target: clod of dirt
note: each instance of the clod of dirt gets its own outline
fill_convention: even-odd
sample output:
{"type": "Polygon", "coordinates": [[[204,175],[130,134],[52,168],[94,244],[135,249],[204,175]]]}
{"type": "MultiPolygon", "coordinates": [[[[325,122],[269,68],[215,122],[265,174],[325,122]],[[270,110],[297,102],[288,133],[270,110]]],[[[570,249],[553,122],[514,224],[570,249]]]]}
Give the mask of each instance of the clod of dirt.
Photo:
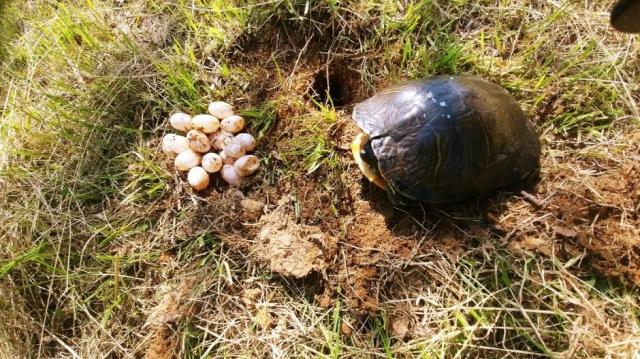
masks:
{"type": "Polygon", "coordinates": [[[389,319],[388,329],[390,334],[394,337],[401,339],[405,339],[408,335],[410,331],[410,327],[411,323],[409,318],[403,315],[393,316],[389,319]]]}
{"type": "Polygon", "coordinates": [[[262,290],[258,288],[253,288],[251,289],[246,289],[244,290],[241,298],[243,302],[247,307],[251,307],[252,308],[256,306],[256,302],[262,293],[262,290]]]}
{"type": "Polygon", "coordinates": [[[243,221],[250,222],[254,222],[258,220],[264,213],[265,203],[257,200],[246,197],[244,195],[239,189],[231,188],[225,192],[225,197],[231,200],[234,210],[241,213],[243,221]]]}
{"type": "Polygon", "coordinates": [[[297,224],[279,211],[275,211],[263,217],[260,221],[262,228],[258,235],[258,242],[254,253],[260,259],[268,262],[272,271],[288,277],[302,278],[314,271],[321,271],[328,267],[331,258],[336,252],[337,240],[333,237],[322,232],[320,227],[297,224]]]}
{"type": "Polygon", "coordinates": [[[341,333],[346,336],[350,336],[353,332],[352,328],[350,327],[348,323],[343,322],[341,325],[341,333]]]}
{"type": "Polygon", "coordinates": [[[178,342],[177,335],[169,327],[170,324],[177,321],[187,315],[191,308],[191,303],[188,299],[192,294],[196,283],[195,279],[190,278],[180,283],[176,288],[167,288],[166,292],[156,307],[151,312],[145,326],[150,326],[154,334],[147,348],[145,355],[145,359],[165,359],[174,358],[178,342]]]}
{"type": "Polygon", "coordinates": [[[176,350],[178,343],[176,336],[165,326],[160,326],[155,332],[152,340],[145,354],[145,359],[171,359],[176,357],[176,350]]]}
{"type": "Polygon", "coordinates": [[[553,230],[556,235],[561,237],[568,238],[576,238],[578,234],[575,230],[562,226],[553,226],[553,230]]]}
{"type": "Polygon", "coordinates": [[[260,218],[263,212],[265,205],[263,202],[248,198],[245,198],[240,201],[240,207],[244,214],[246,219],[249,220],[254,221],[260,218]]]}
{"type": "Polygon", "coordinates": [[[271,315],[268,313],[267,309],[263,307],[263,308],[259,309],[255,316],[254,317],[254,322],[263,330],[267,330],[271,327],[273,323],[273,319],[271,315]]]}
{"type": "Polygon", "coordinates": [[[148,318],[146,325],[151,326],[156,326],[174,322],[186,315],[189,311],[192,303],[188,300],[191,295],[196,283],[194,279],[189,278],[181,283],[175,288],[166,288],[166,291],[159,303],[153,309],[148,318]]]}

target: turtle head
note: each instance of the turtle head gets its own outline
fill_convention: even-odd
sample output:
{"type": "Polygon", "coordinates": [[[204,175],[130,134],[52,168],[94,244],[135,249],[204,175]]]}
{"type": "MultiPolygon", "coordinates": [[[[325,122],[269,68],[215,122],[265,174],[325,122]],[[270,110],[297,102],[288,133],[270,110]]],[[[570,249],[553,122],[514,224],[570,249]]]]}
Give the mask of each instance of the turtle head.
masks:
{"type": "Polygon", "coordinates": [[[351,145],[351,150],[354,158],[359,168],[366,178],[381,188],[386,190],[388,185],[378,171],[377,160],[373,152],[369,138],[365,133],[359,133],[354,139],[351,145]]]}

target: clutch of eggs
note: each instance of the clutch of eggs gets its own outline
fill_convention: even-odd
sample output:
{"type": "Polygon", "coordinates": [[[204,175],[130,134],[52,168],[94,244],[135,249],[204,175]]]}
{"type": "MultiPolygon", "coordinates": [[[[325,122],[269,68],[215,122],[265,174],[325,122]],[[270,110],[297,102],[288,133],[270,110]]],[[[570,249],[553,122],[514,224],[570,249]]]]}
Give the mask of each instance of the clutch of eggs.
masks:
{"type": "Polygon", "coordinates": [[[256,149],[256,139],[248,133],[242,133],[246,123],[243,117],[235,114],[233,106],[225,102],[218,101],[208,104],[208,114],[201,114],[194,116],[182,112],[174,113],[169,119],[170,126],[186,135],[172,134],[165,135],[162,141],[162,151],[174,160],[174,164],[177,170],[187,173],[187,181],[194,190],[199,191],[206,189],[210,182],[210,174],[219,172],[223,180],[236,187],[242,186],[258,169],[260,165],[260,159],[256,156],[249,153],[256,149]]]}

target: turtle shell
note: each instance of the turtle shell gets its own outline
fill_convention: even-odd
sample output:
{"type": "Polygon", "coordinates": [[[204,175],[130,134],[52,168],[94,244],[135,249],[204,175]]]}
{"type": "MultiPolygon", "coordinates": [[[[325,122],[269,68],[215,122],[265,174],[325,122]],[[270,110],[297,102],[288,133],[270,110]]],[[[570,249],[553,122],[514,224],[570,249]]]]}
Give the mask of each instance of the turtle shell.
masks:
{"type": "Polygon", "coordinates": [[[384,90],[355,106],[352,118],[369,137],[371,155],[366,161],[380,172],[393,191],[410,198],[432,203],[455,202],[514,183],[539,169],[540,142],[533,128],[515,99],[503,88],[476,76],[461,75],[457,76],[436,76],[422,80],[407,82],[384,90]]]}

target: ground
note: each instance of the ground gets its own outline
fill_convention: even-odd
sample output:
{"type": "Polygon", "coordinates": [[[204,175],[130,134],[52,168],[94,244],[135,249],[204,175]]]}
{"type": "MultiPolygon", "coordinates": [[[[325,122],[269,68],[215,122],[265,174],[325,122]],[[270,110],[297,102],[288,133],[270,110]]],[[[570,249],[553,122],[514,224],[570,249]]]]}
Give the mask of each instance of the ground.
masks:
{"type": "Polygon", "coordinates": [[[5,244],[0,251],[0,357],[187,357],[492,357],[632,358],[640,354],[640,218],[640,68],[637,36],[615,33],[608,24],[609,1],[337,1],[281,0],[265,2],[204,0],[0,1],[0,236],[5,244]],[[516,97],[540,135],[543,145],[540,177],[521,188],[507,188],[464,203],[441,205],[390,202],[388,195],[362,178],[350,154],[349,143],[358,130],[349,118],[354,104],[390,84],[440,73],[475,73],[503,86],[516,97]],[[174,111],[202,112],[212,99],[234,103],[257,139],[262,168],[249,186],[238,191],[214,179],[215,188],[195,194],[160,151],[160,138],[170,130],[166,119],[174,111]]]}

